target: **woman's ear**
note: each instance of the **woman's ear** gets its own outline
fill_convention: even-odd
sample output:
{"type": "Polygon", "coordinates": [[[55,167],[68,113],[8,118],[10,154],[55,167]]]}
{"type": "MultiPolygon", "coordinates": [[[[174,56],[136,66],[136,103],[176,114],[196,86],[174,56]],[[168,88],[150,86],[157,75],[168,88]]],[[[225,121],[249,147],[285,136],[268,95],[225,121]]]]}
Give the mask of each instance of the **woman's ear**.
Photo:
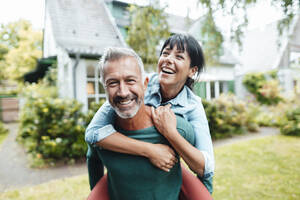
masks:
{"type": "Polygon", "coordinates": [[[199,67],[195,66],[191,68],[190,69],[189,74],[189,78],[193,78],[193,77],[196,73],[198,69],[198,68],[199,67]]]}

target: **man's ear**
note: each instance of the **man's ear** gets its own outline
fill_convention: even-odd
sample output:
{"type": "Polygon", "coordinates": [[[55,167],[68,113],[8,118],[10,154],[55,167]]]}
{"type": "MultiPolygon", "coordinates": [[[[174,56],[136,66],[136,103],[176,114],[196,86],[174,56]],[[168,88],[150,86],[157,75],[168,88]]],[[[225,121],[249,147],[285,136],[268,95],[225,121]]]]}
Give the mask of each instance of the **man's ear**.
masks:
{"type": "Polygon", "coordinates": [[[149,82],[149,78],[147,77],[145,77],[144,84],[144,90],[146,90],[149,82]]]}
{"type": "Polygon", "coordinates": [[[189,78],[193,78],[193,77],[196,73],[198,71],[198,67],[197,66],[193,66],[195,67],[190,68],[189,74],[189,78]]]}

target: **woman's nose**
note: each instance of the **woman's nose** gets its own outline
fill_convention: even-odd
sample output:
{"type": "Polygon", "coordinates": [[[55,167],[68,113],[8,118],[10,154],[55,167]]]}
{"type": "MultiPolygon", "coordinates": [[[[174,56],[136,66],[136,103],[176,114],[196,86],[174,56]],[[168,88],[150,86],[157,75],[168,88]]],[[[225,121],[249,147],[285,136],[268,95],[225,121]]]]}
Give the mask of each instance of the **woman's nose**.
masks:
{"type": "Polygon", "coordinates": [[[174,61],[174,59],[172,55],[171,54],[167,56],[166,59],[167,62],[172,64],[174,61]]]}

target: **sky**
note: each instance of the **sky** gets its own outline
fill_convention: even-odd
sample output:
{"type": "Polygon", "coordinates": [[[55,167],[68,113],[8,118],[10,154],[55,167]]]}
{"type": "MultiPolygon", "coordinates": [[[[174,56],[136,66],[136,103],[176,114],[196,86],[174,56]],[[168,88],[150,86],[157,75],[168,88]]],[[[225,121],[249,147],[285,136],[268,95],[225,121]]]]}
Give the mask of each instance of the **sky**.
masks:
{"type": "MultiPolygon", "coordinates": [[[[0,0],[0,24],[6,24],[10,22],[16,21],[21,18],[29,20],[33,25],[34,29],[42,29],[44,24],[44,0],[0,0]]],[[[274,21],[280,18],[280,15],[278,11],[270,6],[270,0],[260,0],[257,7],[249,9],[249,28],[255,28],[274,21]]],[[[195,6],[197,1],[198,0],[171,1],[173,0],[161,0],[161,3],[164,4],[168,2],[167,12],[182,16],[186,16],[189,9],[190,13],[190,17],[195,18],[193,19],[200,17],[201,15],[200,9],[195,6]]],[[[225,23],[227,19],[224,17],[220,20],[220,24],[225,23]]],[[[139,2],[142,0],[125,0],[131,2],[139,2]]]]}

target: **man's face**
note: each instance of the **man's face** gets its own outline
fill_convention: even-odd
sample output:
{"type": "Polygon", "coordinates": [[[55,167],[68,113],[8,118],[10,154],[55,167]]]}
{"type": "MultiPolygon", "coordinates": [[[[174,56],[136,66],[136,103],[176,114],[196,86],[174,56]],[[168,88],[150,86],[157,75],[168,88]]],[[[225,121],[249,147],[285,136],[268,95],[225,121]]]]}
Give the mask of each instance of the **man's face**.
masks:
{"type": "Polygon", "coordinates": [[[147,82],[143,83],[140,69],[137,62],[135,58],[131,57],[123,57],[121,59],[105,63],[104,68],[104,82],[106,90],[106,94],[111,105],[117,113],[119,117],[124,118],[131,118],[135,116],[143,102],[144,96],[144,92],[146,88],[147,82]]]}

